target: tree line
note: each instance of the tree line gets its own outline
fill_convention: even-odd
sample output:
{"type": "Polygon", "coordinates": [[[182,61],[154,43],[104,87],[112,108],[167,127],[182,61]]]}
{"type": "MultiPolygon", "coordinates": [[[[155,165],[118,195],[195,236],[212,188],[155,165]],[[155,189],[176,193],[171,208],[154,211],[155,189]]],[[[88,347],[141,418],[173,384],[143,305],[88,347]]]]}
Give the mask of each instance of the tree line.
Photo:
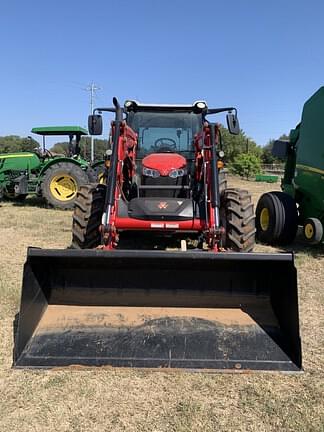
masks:
{"type": "MultiPolygon", "coordinates": [[[[29,152],[41,152],[41,147],[37,140],[30,137],[22,137],[15,135],[11,135],[7,136],[0,136],[0,154],[6,153],[29,152]]],[[[107,148],[107,140],[99,139],[95,139],[95,159],[99,160],[103,159],[105,152],[107,148]]],[[[69,155],[69,143],[64,141],[55,143],[49,150],[55,154],[59,154],[67,156],[69,155]]],[[[81,150],[81,155],[86,159],[90,160],[90,154],[91,150],[90,145],[90,137],[82,137],[80,142],[81,150]]]]}
{"type": "MultiPolygon", "coordinates": [[[[265,146],[260,146],[252,139],[247,136],[242,129],[239,135],[231,135],[226,128],[222,128],[221,131],[222,138],[225,155],[224,159],[229,169],[234,173],[247,178],[252,177],[262,172],[262,164],[274,164],[283,163],[284,161],[272,155],[272,150],[275,140],[271,138],[265,146]]],[[[277,139],[284,140],[289,140],[289,135],[283,134],[277,139]]]]}
{"type": "Polygon", "coordinates": [[[10,135],[8,136],[0,136],[0,153],[12,153],[25,151],[28,152],[38,150],[40,146],[38,142],[32,138],[26,137],[22,137],[15,135],[10,135]]]}

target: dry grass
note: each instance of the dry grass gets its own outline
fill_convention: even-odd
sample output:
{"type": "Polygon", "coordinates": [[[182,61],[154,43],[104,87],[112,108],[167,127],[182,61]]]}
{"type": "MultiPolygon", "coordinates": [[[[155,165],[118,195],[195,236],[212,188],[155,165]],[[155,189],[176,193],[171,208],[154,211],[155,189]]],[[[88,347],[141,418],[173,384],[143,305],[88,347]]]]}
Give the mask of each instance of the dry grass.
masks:
{"type": "MultiPolygon", "coordinates": [[[[28,245],[50,248],[65,248],[70,242],[71,213],[43,208],[36,202],[36,206],[16,206],[5,202],[0,209],[0,254],[0,294],[1,298],[0,315],[1,324],[0,329],[0,431],[201,431],[324,431],[324,337],[324,289],[324,248],[304,249],[300,243],[296,242],[299,290],[301,327],[305,373],[300,375],[256,374],[249,375],[188,373],[184,372],[157,372],[113,369],[30,371],[12,370],[13,320],[18,308],[23,265],[28,245]]],[[[253,191],[254,200],[264,191],[273,189],[273,185],[251,183],[235,180],[236,184],[253,191]]],[[[258,245],[256,249],[260,251],[273,252],[273,248],[258,245]]]]}

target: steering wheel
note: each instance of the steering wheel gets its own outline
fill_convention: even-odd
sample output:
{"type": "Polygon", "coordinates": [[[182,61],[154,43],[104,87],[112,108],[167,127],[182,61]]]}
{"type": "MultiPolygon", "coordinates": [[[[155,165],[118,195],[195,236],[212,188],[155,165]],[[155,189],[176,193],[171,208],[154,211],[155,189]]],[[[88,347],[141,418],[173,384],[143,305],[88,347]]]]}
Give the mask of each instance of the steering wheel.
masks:
{"type": "Polygon", "coordinates": [[[45,147],[44,153],[45,157],[53,158],[53,154],[47,149],[45,147]]]}
{"type": "Polygon", "coordinates": [[[170,138],[165,138],[167,137],[163,138],[160,138],[155,141],[153,147],[157,148],[155,149],[157,150],[165,152],[170,152],[175,151],[177,150],[177,146],[176,141],[170,138]]]}

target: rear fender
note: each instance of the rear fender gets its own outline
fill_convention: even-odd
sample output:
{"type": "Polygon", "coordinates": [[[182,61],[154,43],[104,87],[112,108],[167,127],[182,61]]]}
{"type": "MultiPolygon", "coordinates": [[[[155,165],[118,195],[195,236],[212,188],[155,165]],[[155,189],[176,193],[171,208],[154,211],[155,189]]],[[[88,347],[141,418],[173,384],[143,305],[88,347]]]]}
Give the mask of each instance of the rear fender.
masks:
{"type": "Polygon", "coordinates": [[[38,182],[40,183],[47,170],[54,165],[64,162],[65,163],[69,163],[75,165],[79,167],[83,170],[86,171],[89,167],[89,165],[84,160],[80,161],[76,159],[65,157],[55,157],[55,158],[45,161],[43,166],[38,176],[38,182]]]}

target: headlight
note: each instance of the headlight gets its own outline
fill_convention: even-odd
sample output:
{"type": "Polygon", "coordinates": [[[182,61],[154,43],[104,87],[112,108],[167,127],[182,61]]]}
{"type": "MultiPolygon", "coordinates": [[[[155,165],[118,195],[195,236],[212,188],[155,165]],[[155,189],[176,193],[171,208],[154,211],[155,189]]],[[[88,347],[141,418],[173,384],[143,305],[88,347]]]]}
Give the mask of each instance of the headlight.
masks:
{"type": "Polygon", "coordinates": [[[155,178],[159,177],[160,175],[159,171],[152,169],[144,167],[143,168],[143,175],[155,178]]]}
{"type": "Polygon", "coordinates": [[[186,174],[186,170],[184,169],[176,169],[172,170],[169,174],[169,177],[174,178],[181,177],[185,175],[186,174]]]}

